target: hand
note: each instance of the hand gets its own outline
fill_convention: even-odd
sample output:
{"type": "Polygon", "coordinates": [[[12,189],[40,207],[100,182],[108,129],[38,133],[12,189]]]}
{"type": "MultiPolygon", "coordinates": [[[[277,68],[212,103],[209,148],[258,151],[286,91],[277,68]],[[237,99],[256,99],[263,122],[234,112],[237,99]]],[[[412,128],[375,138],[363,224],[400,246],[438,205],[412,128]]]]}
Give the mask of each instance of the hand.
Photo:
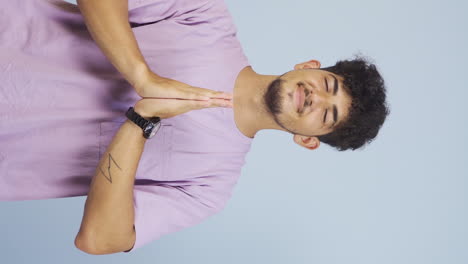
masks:
{"type": "Polygon", "coordinates": [[[232,99],[232,94],[203,88],[191,86],[182,82],[168,78],[162,77],[150,71],[148,71],[137,85],[135,89],[139,95],[143,98],[175,98],[197,100],[208,100],[211,98],[232,99]]]}
{"type": "Polygon", "coordinates": [[[196,100],[178,99],[171,99],[149,98],[144,98],[136,102],[134,108],[135,112],[136,112],[144,118],[148,118],[156,116],[162,118],[160,119],[168,118],[193,110],[212,107],[233,107],[232,101],[223,99],[213,99],[205,101],[196,100]]]}

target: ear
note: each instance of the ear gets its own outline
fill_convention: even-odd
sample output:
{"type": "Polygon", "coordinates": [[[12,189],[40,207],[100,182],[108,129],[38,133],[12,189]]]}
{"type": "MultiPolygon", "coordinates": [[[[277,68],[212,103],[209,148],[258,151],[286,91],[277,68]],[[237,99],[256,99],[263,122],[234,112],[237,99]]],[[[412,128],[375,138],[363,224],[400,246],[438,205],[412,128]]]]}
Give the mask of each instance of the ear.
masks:
{"type": "Polygon", "coordinates": [[[316,149],[320,146],[320,142],[317,137],[310,137],[306,136],[294,135],[293,138],[294,142],[301,146],[302,146],[311,150],[315,150],[316,149]]]}
{"type": "Polygon", "coordinates": [[[311,68],[316,69],[321,67],[321,65],[319,61],[317,60],[312,60],[298,64],[296,64],[294,68],[295,70],[311,68]]]}

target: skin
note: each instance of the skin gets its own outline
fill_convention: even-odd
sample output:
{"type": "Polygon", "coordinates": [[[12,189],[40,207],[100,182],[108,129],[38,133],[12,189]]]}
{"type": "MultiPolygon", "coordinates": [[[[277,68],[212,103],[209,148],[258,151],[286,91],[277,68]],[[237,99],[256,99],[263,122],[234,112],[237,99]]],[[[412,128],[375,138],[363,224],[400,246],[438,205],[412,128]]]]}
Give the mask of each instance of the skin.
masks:
{"type": "Polygon", "coordinates": [[[338,125],[348,117],[349,109],[351,102],[351,97],[344,87],[342,77],[320,69],[320,62],[315,59],[295,65],[294,69],[282,75],[262,75],[257,73],[250,67],[244,68],[239,74],[236,81],[233,94],[233,105],[234,117],[237,127],[245,136],[253,138],[256,133],[264,129],[274,129],[284,131],[293,134],[293,141],[297,144],[311,150],[317,149],[321,144],[317,136],[328,134],[338,125]],[[300,114],[297,110],[293,94],[301,82],[305,90],[305,106],[300,114]],[[338,112],[337,122],[333,126],[333,105],[336,105],[338,112]],[[334,75],[337,79],[339,88],[337,94],[333,95],[334,75]],[[327,109],[326,121],[323,123],[324,114],[327,109]],[[326,87],[324,76],[328,82],[328,93],[326,87]]]}

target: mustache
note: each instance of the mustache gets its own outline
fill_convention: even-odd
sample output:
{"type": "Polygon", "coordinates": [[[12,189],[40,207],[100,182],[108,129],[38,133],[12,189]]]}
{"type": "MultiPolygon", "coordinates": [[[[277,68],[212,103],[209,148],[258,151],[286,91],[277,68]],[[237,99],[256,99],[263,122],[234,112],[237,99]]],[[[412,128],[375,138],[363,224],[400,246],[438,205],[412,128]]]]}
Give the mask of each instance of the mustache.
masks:
{"type": "Polygon", "coordinates": [[[303,82],[299,82],[298,84],[300,87],[301,85],[304,90],[305,97],[304,102],[304,108],[311,105],[312,103],[312,99],[308,96],[313,92],[307,88],[304,84],[303,82]]]}

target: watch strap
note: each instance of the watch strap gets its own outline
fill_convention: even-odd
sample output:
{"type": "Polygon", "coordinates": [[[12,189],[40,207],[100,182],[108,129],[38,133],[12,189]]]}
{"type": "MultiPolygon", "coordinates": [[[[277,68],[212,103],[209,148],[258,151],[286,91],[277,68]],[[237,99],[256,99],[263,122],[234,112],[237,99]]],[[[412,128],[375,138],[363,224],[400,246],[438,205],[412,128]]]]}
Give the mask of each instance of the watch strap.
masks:
{"type": "Polygon", "coordinates": [[[128,118],[144,130],[149,123],[150,121],[144,118],[134,111],[134,107],[130,107],[127,111],[126,114],[127,118],[128,118]]]}

